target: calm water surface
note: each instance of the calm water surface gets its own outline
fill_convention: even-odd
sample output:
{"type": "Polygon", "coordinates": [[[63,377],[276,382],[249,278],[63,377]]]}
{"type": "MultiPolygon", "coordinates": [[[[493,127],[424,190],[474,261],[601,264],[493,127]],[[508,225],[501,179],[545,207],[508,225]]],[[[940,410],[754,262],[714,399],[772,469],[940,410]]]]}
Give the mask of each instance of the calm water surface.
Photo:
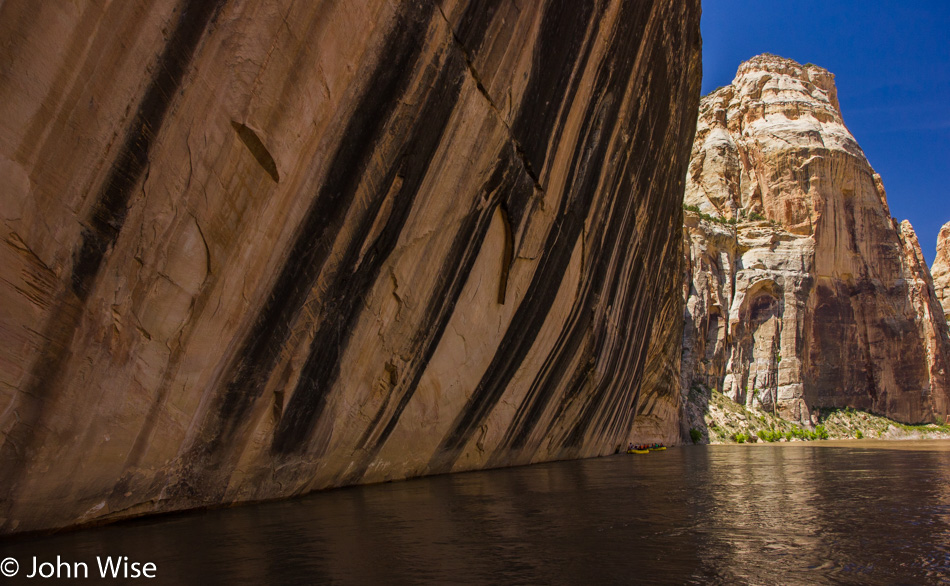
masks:
{"type": "Polygon", "coordinates": [[[570,584],[611,583],[891,584],[950,583],[950,442],[885,442],[863,441],[778,445],[692,446],[637,456],[623,456],[436,477],[389,484],[332,491],[297,500],[135,522],[47,537],[0,543],[0,555],[18,558],[22,572],[30,572],[32,558],[88,562],[92,584],[100,581],[94,560],[99,555],[119,555],[156,563],[158,578],[141,582],[153,584],[436,583],[492,583],[570,584]]]}

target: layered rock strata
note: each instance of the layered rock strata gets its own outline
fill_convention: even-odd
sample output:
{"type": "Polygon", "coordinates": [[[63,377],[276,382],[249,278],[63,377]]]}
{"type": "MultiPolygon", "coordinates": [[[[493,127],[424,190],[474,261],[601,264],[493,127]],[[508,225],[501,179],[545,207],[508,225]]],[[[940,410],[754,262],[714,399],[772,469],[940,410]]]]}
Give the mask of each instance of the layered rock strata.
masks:
{"type": "Polygon", "coordinates": [[[936,254],[931,270],[936,296],[940,300],[945,316],[950,317],[950,222],[946,222],[942,227],[938,235],[936,254]]]}
{"type": "Polygon", "coordinates": [[[737,402],[775,412],[788,419],[809,422],[816,407],[853,407],[907,422],[944,421],[950,408],[947,325],[910,223],[899,226],[890,216],[883,185],[843,121],[831,72],[767,54],[742,63],[732,84],[703,97],[687,180],[685,229],[688,262],[682,380],[684,393],[697,382],[722,390],[737,402]]]}
{"type": "Polygon", "coordinates": [[[700,68],[699,1],[500,2],[254,2],[187,0],[135,3],[37,3],[21,0],[0,5],[0,121],[2,245],[0,249],[0,389],[2,532],[36,530],[157,512],[294,495],[328,487],[444,472],[609,454],[636,435],[667,442],[677,437],[681,196],[699,96],[700,68]]]}

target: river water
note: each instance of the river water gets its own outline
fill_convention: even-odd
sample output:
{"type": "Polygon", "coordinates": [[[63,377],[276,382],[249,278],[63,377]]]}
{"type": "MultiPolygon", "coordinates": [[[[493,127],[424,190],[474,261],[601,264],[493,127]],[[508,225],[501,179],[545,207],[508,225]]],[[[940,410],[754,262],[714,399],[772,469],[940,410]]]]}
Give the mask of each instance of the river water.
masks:
{"type": "Polygon", "coordinates": [[[69,583],[101,583],[96,556],[129,556],[129,561],[154,562],[157,578],[132,582],[172,584],[282,584],[311,583],[396,584],[597,584],[608,583],[837,584],[950,583],[950,441],[864,442],[821,442],[765,445],[691,446],[650,453],[451,475],[324,492],[296,500],[136,521],[100,528],[0,543],[0,555],[19,560],[21,583],[44,583],[38,576],[26,581],[34,562],[86,562],[90,578],[69,583]]]}

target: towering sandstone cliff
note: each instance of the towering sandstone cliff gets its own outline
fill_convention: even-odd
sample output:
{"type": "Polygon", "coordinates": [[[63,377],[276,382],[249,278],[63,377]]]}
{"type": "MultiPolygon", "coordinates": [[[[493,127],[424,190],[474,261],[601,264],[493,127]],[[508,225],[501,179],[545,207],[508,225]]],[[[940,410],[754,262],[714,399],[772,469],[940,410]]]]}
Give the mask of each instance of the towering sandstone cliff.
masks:
{"type": "Polygon", "coordinates": [[[741,65],[732,84],[703,97],[687,180],[685,229],[688,263],[682,380],[685,390],[697,382],[721,389],[738,402],[774,411],[787,418],[808,422],[817,407],[854,407],[908,422],[944,420],[950,409],[950,348],[946,323],[917,240],[909,223],[897,224],[890,216],[883,185],[843,122],[832,74],[821,68],[763,54],[741,65]]]}
{"type": "Polygon", "coordinates": [[[946,222],[942,227],[938,235],[938,239],[935,259],[931,269],[931,273],[933,280],[936,294],[941,303],[945,316],[950,317],[950,222],[946,222]]]}
{"type": "Polygon", "coordinates": [[[425,474],[605,454],[634,437],[669,441],[677,435],[681,197],[698,101],[700,74],[699,1],[499,2],[434,1],[296,2],[221,0],[91,3],[8,1],[0,4],[0,216],[0,377],[2,532],[25,531],[162,511],[299,494],[326,487],[425,474]]]}

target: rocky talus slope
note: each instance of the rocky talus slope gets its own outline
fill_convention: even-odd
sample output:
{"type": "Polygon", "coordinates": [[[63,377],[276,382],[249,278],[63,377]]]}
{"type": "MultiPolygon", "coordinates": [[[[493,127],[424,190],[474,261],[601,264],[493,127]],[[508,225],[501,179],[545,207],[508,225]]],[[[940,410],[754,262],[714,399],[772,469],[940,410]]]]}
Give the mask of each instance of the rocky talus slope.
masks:
{"type": "Polygon", "coordinates": [[[688,414],[692,426],[690,430],[691,439],[696,443],[725,444],[735,443],[786,442],[851,439],[914,440],[950,439],[950,424],[936,423],[910,425],[897,422],[881,416],[848,408],[819,408],[814,410],[815,422],[811,425],[790,421],[770,412],[739,404],[718,391],[697,386],[690,390],[688,414]]]}
{"type": "Polygon", "coordinates": [[[940,301],[945,314],[950,320],[950,221],[942,226],[938,236],[935,260],[931,268],[931,273],[933,280],[936,296],[940,301]]]}
{"type": "Polygon", "coordinates": [[[682,193],[701,82],[699,0],[536,2],[529,10],[512,1],[286,2],[215,0],[79,3],[14,0],[0,3],[0,221],[0,429],[0,530],[9,534],[158,512],[290,496],[322,488],[427,474],[606,454],[630,440],[670,441],[678,436],[682,193]]]}
{"type": "Polygon", "coordinates": [[[856,408],[907,423],[945,421],[950,409],[950,344],[945,317],[912,228],[891,219],[883,185],[843,121],[832,74],[823,68],[764,54],[740,65],[734,82],[702,98],[685,193],[686,273],[682,382],[684,398],[695,384],[721,391],[737,403],[808,425],[816,424],[818,408],[856,408]]]}

